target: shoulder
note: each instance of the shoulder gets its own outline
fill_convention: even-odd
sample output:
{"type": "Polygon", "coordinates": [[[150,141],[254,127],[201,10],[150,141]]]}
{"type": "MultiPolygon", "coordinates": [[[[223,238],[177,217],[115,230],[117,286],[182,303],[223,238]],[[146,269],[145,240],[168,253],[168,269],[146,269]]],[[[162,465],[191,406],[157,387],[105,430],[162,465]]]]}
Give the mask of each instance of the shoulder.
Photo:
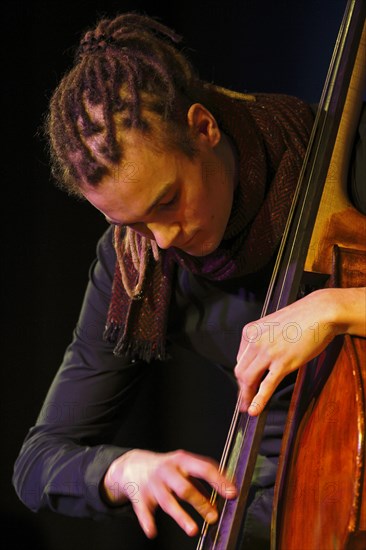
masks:
{"type": "Polygon", "coordinates": [[[96,246],[96,250],[98,259],[107,263],[115,263],[116,259],[116,256],[113,242],[114,230],[114,226],[109,226],[104,232],[99,239],[96,246]]]}
{"type": "Polygon", "coordinates": [[[100,237],[96,245],[96,256],[90,270],[90,278],[98,287],[101,280],[105,281],[110,285],[113,279],[114,275],[116,260],[116,254],[113,241],[114,230],[114,226],[109,226],[100,237]]]}

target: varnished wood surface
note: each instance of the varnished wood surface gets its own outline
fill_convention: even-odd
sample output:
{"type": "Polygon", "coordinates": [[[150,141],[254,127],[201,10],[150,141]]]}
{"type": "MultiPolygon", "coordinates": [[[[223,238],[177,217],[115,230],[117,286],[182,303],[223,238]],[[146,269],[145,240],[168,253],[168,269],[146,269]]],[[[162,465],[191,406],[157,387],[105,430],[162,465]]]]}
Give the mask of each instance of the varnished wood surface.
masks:
{"type": "Polygon", "coordinates": [[[347,193],[347,186],[348,172],[353,141],[359,119],[363,96],[366,88],[366,25],[363,31],[357,56],[352,75],[345,106],[335,144],[319,209],[313,231],[308,253],[305,264],[305,271],[331,274],[331,263],[332,246],[336,243],[345,247],[352,247],[356,241],[359,249],[366,250],[366,218],[354,208],[347,193]]]}
{"type": "MultiPolygon", "coordinates": [[[[361,542],[364,548],[366,542],[365,517],[365,422],[366,340],[347,336],[335,340],[322,355],[320,360],[300,369],[289,415],[283,445],[286,463],[286,479],[277,506],[277,524],[273,527],[276,537],[275,548],[283,550],[356,550],[361,542]]],[[[361,276],[359,268],[366,260],[366,253],[343,250],[338,255],[338,263],[348,266],[342,275],[343,283],[349,286],[348,273],[356,286],[366,285],[366,272],[361,276]]]]}
{"type": "MultiPolygon", "coordinates": [[[[272,531],[272,550],[358,550],[366,547],[365,403],[366,373],[366,339],[346,337],[338,338],[317,361],[300,369],[289,414],[284,438],[276,487],[272,531]]],[[[345,104],[305,265],[305,271],[332,275],[338,280],[337,285],[345,287],[366,286],[366,217],[353,207],[347,194],[347,179],[351,150],[365,90],[366,64],[366,28],[365,24],[345,104]]]]}

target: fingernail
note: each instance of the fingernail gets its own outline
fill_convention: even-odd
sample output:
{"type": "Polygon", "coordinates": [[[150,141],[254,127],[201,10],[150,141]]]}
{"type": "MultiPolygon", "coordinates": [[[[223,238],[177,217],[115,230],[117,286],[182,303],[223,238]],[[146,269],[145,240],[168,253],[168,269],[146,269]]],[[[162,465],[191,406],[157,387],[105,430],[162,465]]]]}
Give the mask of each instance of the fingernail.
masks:
{"type": "Polygon", "coordinates": [[[196,525],[192,524],[186,524],[185,526],[185,530],[188,535],[194,535],[196,531],[196,525]]]}
{"type": "Polygon", "coordinates": [[[226,490],[226,496],[229,498],[233,498],[237,496],[237,491],[236,487],[232,485],[233,486],[229,486],[226,490]]]}
{"type": "Polygon", "coordinates": [[[148,524],[145,524],[143,527],[143,529],[147,537],[151,539],[156,537],[156,531],[154,527],[148,524]]]}
{"type": "Polygon", "coordinates": [[[251,403],[248,409],[248,413],[254,414],[258,414],[258,413],[260,409],[259,405],[256,403],[251,403]]]}

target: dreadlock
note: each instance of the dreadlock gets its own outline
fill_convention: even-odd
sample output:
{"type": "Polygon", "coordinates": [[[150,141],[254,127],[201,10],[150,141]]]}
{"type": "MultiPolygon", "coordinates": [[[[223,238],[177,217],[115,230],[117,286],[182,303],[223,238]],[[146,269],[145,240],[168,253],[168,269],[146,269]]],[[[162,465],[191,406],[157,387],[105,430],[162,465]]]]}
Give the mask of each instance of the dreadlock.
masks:
{"type": "Polygon", "coordinates": [[[51,98],[49,114],[46,121],[46,132],[49,138],[53,173],[59,186],[73,194],[80,195],[80,184],[98,185],[104,176],[110,172],[110,168],[121,160],[123,153],[121,130],[132,128],[139,129],[148,136],[152,127],[143,111],[159,116],[160,136],[168,135],[165,140],[170,147],[178,147],[189,156],[195,155],[194,144],[189,134],[184,115],[184,107],[192,91],[200,83],[189,62],[175,45],[182,39],[175,32],[152,18],[134,13],[127,13],[112,19],[102,19],[95,29],[86,32],[76,53],[74,67],[64,77],[51,98]]]}
{"type": "MultiPolygon", "coordinates": [[[[141,130],[145,136],[152,137],[151,118],[146,116],[146,112],[157,117],[158,123],[154,125],[154,143],[163,144],[168,148],[178,148],[191,158],[196,152],[193,139],[189,132],[186,117],[187,107],[192,91],[201,87],[200,82],[187,59],[175,46],[182,39],[175,32],[152,18],[134,13],[127,13],[112,19],[102,19],[95,29],[87,31],[81,41],[75,57],[74,66],[64,77],[51,98],[49,114],[46,121],[46,133],[49,137],[52,171],[59,186],[74,195],[81,196],[80,186],[85,184],[96,186],[121,161],[123,153],[123,141],[121,131],[133,128],[141,130]]],[[[116,227],[114,237],[117,260],[127,294],[133,299],[139,297],[145,279],[147,262],[150,254],[158,261],[158,248],[156,243],[142,237],[138,240],[137,235],[133,230],[116,227]],[[128,283],[123,257],[126,252],[131,256],[139,276],[133,289],[128,283]]]]}

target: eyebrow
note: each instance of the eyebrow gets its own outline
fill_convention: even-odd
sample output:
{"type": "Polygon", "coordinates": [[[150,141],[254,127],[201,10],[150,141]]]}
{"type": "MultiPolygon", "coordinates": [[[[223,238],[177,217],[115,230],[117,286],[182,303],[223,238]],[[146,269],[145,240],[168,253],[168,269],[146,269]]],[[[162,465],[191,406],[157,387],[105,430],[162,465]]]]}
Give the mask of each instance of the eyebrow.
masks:
{"type": "MultiPolygon", "coordinates": [[[[172,183],[168,183],[163,187],[153,201],[144,212],[143,216],[148,216],[151,212],[160,202],[170,190],[174,184],[172,183]]],[[[105,218],[108,223],[116,224],[121,225],[133,225],[140,222],[135,222],[131,223],[118,221],[114,220],[108,216],[105,215],[105,218]]]]}

